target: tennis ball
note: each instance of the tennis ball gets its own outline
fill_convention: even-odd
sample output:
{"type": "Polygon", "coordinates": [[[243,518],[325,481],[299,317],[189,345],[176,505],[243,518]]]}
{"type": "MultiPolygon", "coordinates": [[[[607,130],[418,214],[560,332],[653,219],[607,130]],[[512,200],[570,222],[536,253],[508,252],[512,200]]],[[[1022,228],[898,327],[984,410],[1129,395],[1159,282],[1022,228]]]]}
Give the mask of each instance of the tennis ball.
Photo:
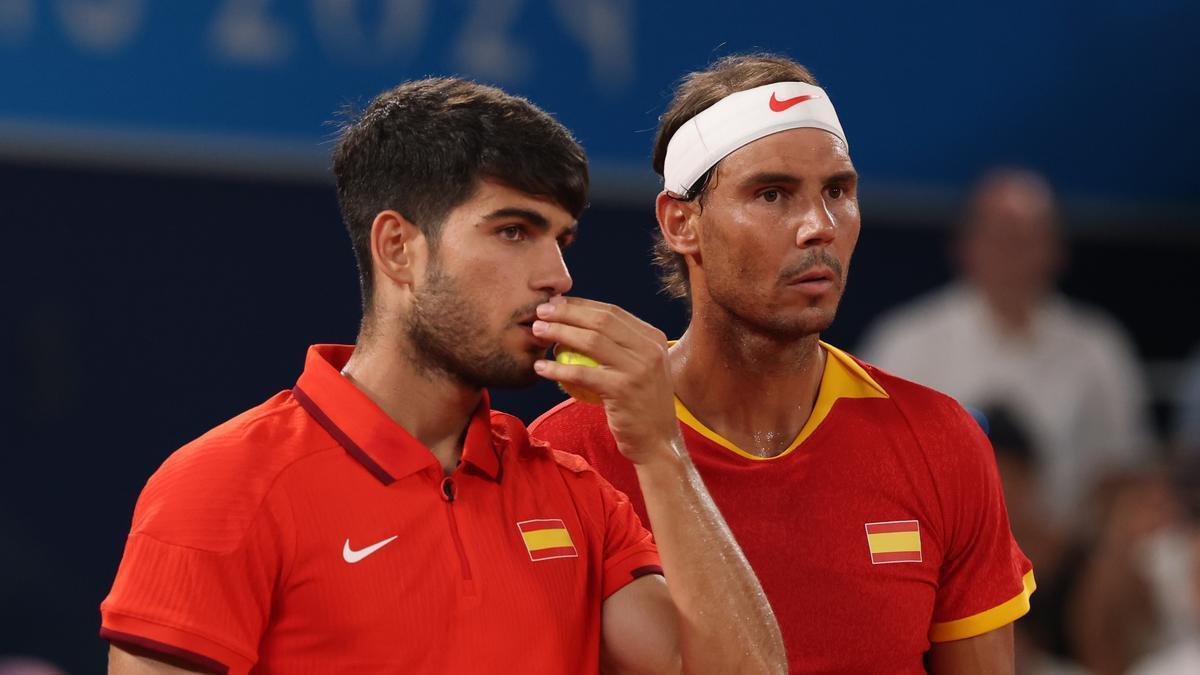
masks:
{"type": "MultiPolygon", "coordinates": [[[[577,365],[589,367],[598,367],[598,363],[590,357],[582,353],[566,350],[555,350],[555,360],[559,363],[567,365],[577,365]]],[[[602,403],[602,399],[597,394],[583,387],[560,382],[559,386],[565,393],[579,401],[587,403],[598,404],[602,403]]]]}

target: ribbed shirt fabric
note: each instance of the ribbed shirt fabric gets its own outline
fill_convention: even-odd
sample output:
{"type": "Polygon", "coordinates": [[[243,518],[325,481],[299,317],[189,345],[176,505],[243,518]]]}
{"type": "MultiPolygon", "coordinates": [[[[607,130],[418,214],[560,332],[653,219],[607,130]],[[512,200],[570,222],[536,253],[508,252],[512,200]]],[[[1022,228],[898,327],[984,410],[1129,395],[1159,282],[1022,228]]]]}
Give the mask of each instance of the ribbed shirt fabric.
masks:
{"type": "MultiPolygon", "coordinates": [[[[925,673],[922,658],[932,642],[971,637],[1004,626],[1027,612],[1034,583],[1031,565],[1012,538],[992,450],[974,419],[949,397],[881,371],[823,343],[828,356],[813,413],[786,452],[770,460],[751,455],[712,430],[677,401],[677,416],[693,462],[760,580],[781,625],[792,673],[925,673]]],[[[627,492],[645,519],[636,473],[621,461],[601,407],[566,401],[531,424],[532,436],[578,452],[620,489],[627,492]]]]}
{"type": "Polygon", "coordinates": [[[126,549],[111,592],[101,605],[103,638],[217,673],[320,673],[597,672],[603,600],[642,574],[662,573],[656,548],[627,499],[578,458],[530,441],[518,419],[490,410],[486,395],[468,425],[461,466],[446,477],[434,455],[388,417],[339,372],[352,350],[345,346],[313,346],[297,386],[218,427],[173,454],[151,478],[138,500],[126,549]]]}

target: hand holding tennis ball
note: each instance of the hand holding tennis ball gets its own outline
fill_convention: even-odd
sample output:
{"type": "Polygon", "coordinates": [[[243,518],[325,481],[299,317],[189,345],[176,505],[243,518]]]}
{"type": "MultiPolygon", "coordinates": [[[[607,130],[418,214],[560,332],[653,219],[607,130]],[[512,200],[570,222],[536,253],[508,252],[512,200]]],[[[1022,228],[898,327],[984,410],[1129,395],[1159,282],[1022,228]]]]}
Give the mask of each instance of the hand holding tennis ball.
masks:
{"type": "MultiPolygon", "coordinates": [[[[578,365],[595,368],[600,364],[585,354],[555,347],[555,361],[560,364],[571,365],[578,365]]],[[[597,394],[583,387],[563,382],[558,382],[560,389],[570,396],[581,402],[593,404],[602,404],[602,400],[597,394]]]]}
{"type": "Polygon", "coordinates": [[[678,424],[675,417],[674,396],[669,367],[666,336],[660,331],[618,307],[590,300],[558,296],[539,306],[532,332],[541,339],[558,343],[554,361],[543,359],[534,364],[536,373],[557,383],[577,400],[600,403],[604,406],[610,429],[621,452],[636,464],[648,463],[656,459],[677,455],[682,446],[678,424]]]}

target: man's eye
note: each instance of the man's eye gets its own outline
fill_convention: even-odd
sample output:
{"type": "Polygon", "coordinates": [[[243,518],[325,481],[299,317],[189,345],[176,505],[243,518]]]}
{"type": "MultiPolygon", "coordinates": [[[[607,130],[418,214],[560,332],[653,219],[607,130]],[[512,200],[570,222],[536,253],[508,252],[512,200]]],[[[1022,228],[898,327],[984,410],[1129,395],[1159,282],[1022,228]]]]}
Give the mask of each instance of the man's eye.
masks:
{"type": "Polygon", "coordinates": [[[843,197],[845,193],[845,188],[838,186],[832,186],[828,188],[828,193],[832,199],[839,199],[843,197]]]}
{"type": "Polygon", "coordinates": [[[511,241],[522,241],[525,237],[525,233],[523,227],[516,225],[511,225],[500,230],[500,236],[505,239],[511,241]]]}
{"type": "Polygon", "coordinates": [[[779,190],[775,189],[768,189],[760,193],[760,197],[769,203],[774,203],[779,199],[781,195],[779,190]]]}

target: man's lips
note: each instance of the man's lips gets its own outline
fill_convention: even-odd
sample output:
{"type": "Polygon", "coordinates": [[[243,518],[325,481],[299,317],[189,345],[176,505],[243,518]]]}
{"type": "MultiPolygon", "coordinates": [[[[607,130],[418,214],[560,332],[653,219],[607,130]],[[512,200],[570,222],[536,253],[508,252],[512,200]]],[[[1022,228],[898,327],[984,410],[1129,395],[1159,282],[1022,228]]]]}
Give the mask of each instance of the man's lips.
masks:
{"type": "Polygon", "coordinates": [[[838,277],[829,267],[817,266],[787,279],[786,288],[815,297],[824,295],[836,287],[838,277]]]}
{"type": "Polygon", "coordinates": [[[514,324],[531,339],[536,344],[540,347],[544,348],[550,345],[550,341],[533,333],[532,325],[537,319],[536,314],[532,314],[519,320],[514,324]]]}
{"type": "Polygon", "coordinates": [[[533,322],[537,320],[536,308],[537,304],[522,309],[527,309],[527,311],[523,313],[514,313],[514,323],[523,327],[531,330],[533,322]]]}
{"type": "Polygon", "coordinates": [[[833,272],[828,268],[824,267],[816,267],[793,277],[787,281],[787,285],[793,285],[825,281],[829,282],[833,282],[836,278],[833,272]]]}

